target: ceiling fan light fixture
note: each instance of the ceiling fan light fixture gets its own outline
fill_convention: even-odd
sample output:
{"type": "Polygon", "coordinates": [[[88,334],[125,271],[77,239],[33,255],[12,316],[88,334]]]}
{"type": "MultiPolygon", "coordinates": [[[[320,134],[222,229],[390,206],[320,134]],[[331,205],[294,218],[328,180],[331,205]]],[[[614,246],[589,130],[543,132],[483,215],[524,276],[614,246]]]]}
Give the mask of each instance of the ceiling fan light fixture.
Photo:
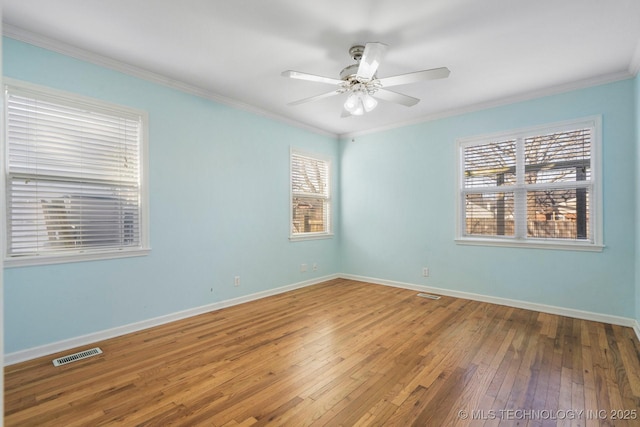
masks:
{"type": "Polygon", "coordinates": [[[372,97],[369,93],[363,90],[355,90],[350,93],[345,102],[344,107],[350,114],[358,116],[371,111],[376,107],[378,103],[376,99],[372,97]]]}

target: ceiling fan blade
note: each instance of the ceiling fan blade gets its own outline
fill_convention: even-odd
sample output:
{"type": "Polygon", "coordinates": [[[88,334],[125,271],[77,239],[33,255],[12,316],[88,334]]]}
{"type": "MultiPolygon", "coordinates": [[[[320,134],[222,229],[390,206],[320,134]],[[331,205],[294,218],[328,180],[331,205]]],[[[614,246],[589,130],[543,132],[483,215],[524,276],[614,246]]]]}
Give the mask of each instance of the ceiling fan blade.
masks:
{"type": "Polygon", "coordinates": [[[281,72],[281,76],[297,79],[310,81],[338,85],[342,85],[340,84],[345,83],[341,80],[328,77],[321,76],[290,70],[281,72]]]}
{"type": "Polygon", "coordinates": [[[420,100],[417,98],[384,89],[379,89],[372,95],[376,98],[400,104],[409,107],[417,104],[420,100]]]}
{"type": "Polygon", "coordinates": [[[333,96],[344,93],[338,90],[334,91],[330,92],[310,97],[291,102],[286,105],[288,105],[293,106],[303,104],[305,103],[319,100],[333,96]]]}
{"type": "Polygon", "coordinates": [[[387,48],[387,44],[375,42],[376,43],[367,43],[364,50],[358,69],[356,76],[360,81],[369,81],[374,77],[385,53],[387,48]]]}
{"type": "Polygon", "coordinates": [[[445,78],[449,76],[450,71],[447,67],[438,68],[420,71],[399,75],[383,78],[378,80],[383,87],[389,87],[413,83],[428,80],[445,78]]]}

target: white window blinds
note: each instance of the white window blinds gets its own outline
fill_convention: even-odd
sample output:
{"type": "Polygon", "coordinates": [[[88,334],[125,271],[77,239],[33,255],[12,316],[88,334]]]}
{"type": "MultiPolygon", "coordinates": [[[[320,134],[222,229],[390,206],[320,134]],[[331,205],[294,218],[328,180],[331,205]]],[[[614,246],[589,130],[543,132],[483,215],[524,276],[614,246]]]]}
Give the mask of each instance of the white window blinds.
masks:
{"type": "Polygon", "coordinates": [[[523,243],[538,241],[598,244],[599,231],[596,226],[602,219],[594,217],[600,209],[595,209],[596,193],[599,186],[594,177],[594,154],[598,151],[594,145],[597,119],[544,129],[517,132],[495,140],[481,138],[460,143],[460,202],[461,224],[459,238],[515,239],[523,243]]]}
{"type": "Polygon", "coordinates": [[[118,250],[141,247],[141,165],[142,116],[131,111],[50,94],[33,90],[9,86],[6,91],[7,173],[7,210],[8,228],[7,256],[12,257],[38,256],[98,250],[118,250]]]}
{"type": "Polygon", "coordinates": [[[292,151],[291,156],[291,185],[292,203],[291,232],[292,236],[310,236],[330,233],[330,193],[329,176],[330,170],[328,161],[292,151]]]}

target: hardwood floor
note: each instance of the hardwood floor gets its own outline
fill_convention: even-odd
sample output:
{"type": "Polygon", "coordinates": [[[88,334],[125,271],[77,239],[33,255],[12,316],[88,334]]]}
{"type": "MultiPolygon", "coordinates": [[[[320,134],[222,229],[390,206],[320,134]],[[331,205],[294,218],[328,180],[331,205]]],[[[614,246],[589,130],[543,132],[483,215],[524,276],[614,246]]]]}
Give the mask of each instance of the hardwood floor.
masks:
{"type": "Polygon", "coordinates": [[[482,426],[555,426],[640,426],[640,346],[633,329],[449,297],[433,300],[421,298],[413,291],[339,279],[97,343],[105,354],[56,368],[51,363],[56,355],[11,366],[5,369],[5,422],[6,426],[155,425],[256,426],[264,425],[423,426],[473,425],[482,426]]]}

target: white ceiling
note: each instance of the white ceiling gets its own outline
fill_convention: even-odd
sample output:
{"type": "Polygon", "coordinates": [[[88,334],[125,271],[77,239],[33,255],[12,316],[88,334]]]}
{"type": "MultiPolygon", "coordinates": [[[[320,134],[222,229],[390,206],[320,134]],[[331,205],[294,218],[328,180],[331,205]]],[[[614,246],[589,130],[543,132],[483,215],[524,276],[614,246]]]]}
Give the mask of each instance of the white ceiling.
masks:
{"type": "Polygon", "coordinates": [[[410,123],[463,111],[635,75],[640,67],[640,0],[411,0],[180,0],[3,0],[4,30],[8,35],[86,57],[105,64],[141,75],[145,72],[226,103],[338,135],[353,134],[410,123]],[[347,53],[350,46],[371,41],[384,42],[390,46],[378,73],[379,78],[446,65],[451,71],[450,78],[394,87],[396,91],[422,99],[414,108],[381,102],[374,111],[360,117],[340,118],[344,95],[293,107],[286,103],[333,90],[331,85],[283,78],[280,73],[288,69],[337,78],[341,69],[353,62],[347,53]]]}

